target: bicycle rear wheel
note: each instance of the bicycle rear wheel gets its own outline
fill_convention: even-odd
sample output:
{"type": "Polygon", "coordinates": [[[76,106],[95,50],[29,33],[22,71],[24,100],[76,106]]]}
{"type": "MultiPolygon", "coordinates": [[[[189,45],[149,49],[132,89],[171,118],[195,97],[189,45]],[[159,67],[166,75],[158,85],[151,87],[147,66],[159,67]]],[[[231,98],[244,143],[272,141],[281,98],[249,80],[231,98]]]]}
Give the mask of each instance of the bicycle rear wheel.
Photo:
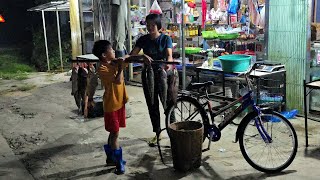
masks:
{"type": "Polygon", "coordinates": [[[297,150],[298,144],[296,132],[291,124],[288,120],[278,113],[275,112],[265,113],[261,113],[261,120],[259,120],[259,116],[255,113],[253,113],[246,118],[243,123],[239,130],[239,143],[241,151],[245,159],[251,166],[260,171],[268,173],[274,173],[279,172],[286,168],[291,164],[295,157],[297,150]],[[271,136],[271,142],[264,140],[263,136],[271,136]],[[261,133],[264,129],[267,134],[261,133]]]}
{"type": "Polygon", "coordinates": [[[206,128],[208,124],[208,118],[207,113],[206,113],[204,108],[201,106],[197,100],[191,97],[187,96],[180,96],[177,98],[177,102],[174,106],[174,104],[168,107],[166,115],[166,120],[165,122],[167,130],[170,124],[175,122],[190,121],[194,121],[201,122],[204,126],[204,139],[207,137],[206,132],[207,134],[206,128]]]}

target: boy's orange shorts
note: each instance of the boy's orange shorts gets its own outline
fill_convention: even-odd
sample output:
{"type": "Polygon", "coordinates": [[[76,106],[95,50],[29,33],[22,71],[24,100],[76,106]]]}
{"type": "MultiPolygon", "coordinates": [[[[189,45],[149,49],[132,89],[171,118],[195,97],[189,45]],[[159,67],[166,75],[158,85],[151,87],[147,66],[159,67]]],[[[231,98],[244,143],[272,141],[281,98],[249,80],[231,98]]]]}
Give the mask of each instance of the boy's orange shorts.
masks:
{"type": "Polygon", "coordinates": [[[119,132],[119,128],[122,127],[126,127],[126,121],[125,104],[123,107],[116,111],[112,112],[105,112],[104,114],[105,130],[109,132],[114,133],[119,132]]]}

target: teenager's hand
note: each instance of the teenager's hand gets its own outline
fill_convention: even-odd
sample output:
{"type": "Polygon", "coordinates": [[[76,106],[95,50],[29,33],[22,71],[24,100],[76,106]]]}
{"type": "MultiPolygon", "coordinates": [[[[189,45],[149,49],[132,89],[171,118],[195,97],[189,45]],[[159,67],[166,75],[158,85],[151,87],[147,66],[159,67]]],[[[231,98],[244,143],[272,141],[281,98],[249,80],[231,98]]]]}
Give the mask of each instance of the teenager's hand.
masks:
{"type": "Polygon", "coordinates": [[[144,62],[145,64],[150,65],[153,60],[152,58],[145,54],[143,56],[144,62]]]}
{"type": "Polygon", "coordinates": [[[165,64],[165,67],[164,67],[166,71],[172,70],[172,65],[168,64],[165,64]]]}

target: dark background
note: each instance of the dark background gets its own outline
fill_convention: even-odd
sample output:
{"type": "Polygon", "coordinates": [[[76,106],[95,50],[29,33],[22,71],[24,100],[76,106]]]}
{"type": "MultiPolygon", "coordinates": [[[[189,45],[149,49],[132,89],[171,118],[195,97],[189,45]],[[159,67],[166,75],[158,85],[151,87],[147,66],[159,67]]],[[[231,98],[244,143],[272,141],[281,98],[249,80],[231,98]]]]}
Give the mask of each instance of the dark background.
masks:
{"type": "Polygon", "coordinates": [[[39,24],[39,20],[41,23],[41,19],[34,16],[32,12],[28,12],[27,9],[33,7],[36,1],[32,0],[0,0],[0,12],[4,18],[6,22],[4,23],[0,23],[0,47],[13,46],[21,46],[21,44],[30,42],[32,39],[32,23],[39,24]]]}

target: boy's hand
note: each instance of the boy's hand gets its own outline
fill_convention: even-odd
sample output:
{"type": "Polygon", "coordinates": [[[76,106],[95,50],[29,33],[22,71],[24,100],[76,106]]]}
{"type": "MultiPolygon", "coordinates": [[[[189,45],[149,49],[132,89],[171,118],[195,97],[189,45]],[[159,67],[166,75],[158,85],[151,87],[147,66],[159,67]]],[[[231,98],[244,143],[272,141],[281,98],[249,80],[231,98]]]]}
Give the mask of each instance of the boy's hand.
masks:
{"type": "Polygon", "coordinates": [[[123,64],[125,60],[124,58],[120,57],[121,58],[117,58],[118,68],[121,69],[122,69],[123,65],[123,64]]]}

